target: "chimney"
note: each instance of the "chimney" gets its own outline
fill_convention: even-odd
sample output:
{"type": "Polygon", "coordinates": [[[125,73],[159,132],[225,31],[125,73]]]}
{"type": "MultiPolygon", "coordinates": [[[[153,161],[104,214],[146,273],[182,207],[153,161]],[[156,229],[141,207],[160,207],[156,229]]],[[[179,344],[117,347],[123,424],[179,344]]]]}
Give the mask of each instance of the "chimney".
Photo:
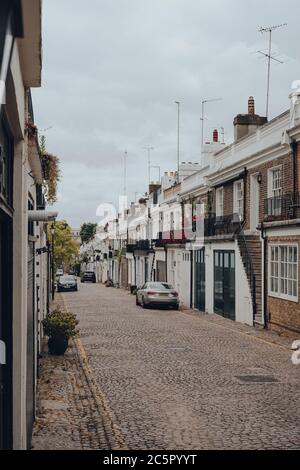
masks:
{"type": "Polygon", "coordinates": [[[159,183],[151,182],[151,184],[149,186],[149,194],[152,194],[156,192],[161,188],[161,184],[159,183]]]}
{"type": "Polygon", "coordinates": [[[253,133],[257,130],[257,128],[267,123],[268,121],[266,117],[262,117],[256,114],[255,113],[255,101],[253,97],[254,96],[250,96],[248,102],[248,114],[240,114],[235,117],[234,122],[234,135],[235,141],[237,141],[244,137],[253,133]]]}
{"type": "Polygon", "coordinates": [[[219,138],[218,131],[217,129],[214,129],[213,134],[213,141],[214,143],[218,143],[219,142],[219,138]]]}

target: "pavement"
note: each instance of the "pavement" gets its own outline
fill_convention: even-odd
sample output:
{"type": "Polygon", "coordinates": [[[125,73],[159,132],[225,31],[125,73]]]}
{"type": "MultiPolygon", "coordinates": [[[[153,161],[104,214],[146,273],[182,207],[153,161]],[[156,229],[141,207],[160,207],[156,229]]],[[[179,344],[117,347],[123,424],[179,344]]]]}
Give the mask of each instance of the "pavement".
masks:
{"type": "Polygon", "coordinates": [[[39,388],[39,404],[46,399],[46,407],[40,407],[33,440],[33,448],[70,448],[151,450],[195,449],[300,449],[300,367],[292,364],[291,339],[235,323],[215,315],[208,315],[192,311],[179,312],[168,310],[145,310],[135,305],[135,298],[122,289],[109,288],[96,284],[80,284],[78,293],[64,293],[56,300],[78,315],[80,322],[80,337],[74,341],[64,358],[51,358],[46,355],[42,361],[42,370],[39,388]],[[55,400],[61,402],[57,410],[47,395],[51,367],[59,377],[59,370],[65,369],[55,400]],[[58,444],[53,438],[57,426],[63,427],[58,444]],[[63,420],[64,426],[55,417],[58,412],[63,420]]]}

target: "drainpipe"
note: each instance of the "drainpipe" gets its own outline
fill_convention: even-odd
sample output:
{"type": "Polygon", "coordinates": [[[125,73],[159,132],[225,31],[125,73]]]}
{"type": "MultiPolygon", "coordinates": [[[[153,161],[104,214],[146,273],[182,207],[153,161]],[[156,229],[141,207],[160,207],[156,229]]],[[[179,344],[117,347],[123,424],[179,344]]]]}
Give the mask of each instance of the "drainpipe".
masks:
{"type": "Polygon", "coordinates": [[[260,227],[262,240],[263,240],[264,255],[263,256],[263,277],[264,281],[263,298],[263,306],[264,324],[264,328],[266,329],[269,323],[268,308],[268,286],[267,269],[267,265],[268,243],[268,238],[265,234],[264,223],[262,222],[260,227]]]}
{"type": "Polygon", "coordinates": [[[190,251],[191,266],[190,267],[191,271],[190,292],[190,308],[193,309],[194,305],[193,299],[194,291],[194,269],[193,271],[194,263],[194,252],[195,251],[191,250],[190,251]]]}
{"type": "Polygon", "coordinates": [[[297,146],[297,142],[293,139],[290,145],[292,151],[293,161],[293,217],[295,220],[296,214],[296,210],[297,192],[297,146]]]}
{"type": "Polygon", "coordinates": [[[168,282],[168,259],[167,248],[166,246],[164,247],[165,253],[165,258],[166,274],[166,282],[168,282]]]}
{"type": "Polygon", "coordinates": [[[136,258],[135,253],[133,253],[134,263],[134,269],[135,281],[135,285],[137,288],[137,283],[136,268],[136,258]]]}
{"type": "Polygon", "coordinates": [[[246,167],[244,169],[243,183],[244,185],[243,193],[244,191],[243,198],[243,206],[244,204],[243,213],[243,220],[242,222],[243,224],[246,219],[246,212],[247,204],[246,189],[247,179],[248,171],[246,167]]]}

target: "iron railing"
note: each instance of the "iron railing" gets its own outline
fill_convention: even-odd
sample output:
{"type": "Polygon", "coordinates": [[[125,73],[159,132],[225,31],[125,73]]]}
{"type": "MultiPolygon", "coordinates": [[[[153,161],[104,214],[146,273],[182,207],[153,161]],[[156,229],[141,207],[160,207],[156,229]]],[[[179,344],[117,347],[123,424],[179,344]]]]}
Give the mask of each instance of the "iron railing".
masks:
{"type": "Polygon", "coordinates": [[[257,310],[256,291],[256,277],[252,261],[249,252],[246,239],[244,233],[244,229],[243,224],[240,224],[239,232],[237,234],[237,239],[241,255],[245,269],[249,284],[251,294],[253,310],[253,324],[256,319],[257,310]]]}
{"type": "Polygon", "coordinates": [[[300,216],[300,193],[288,193],[286,194],[266,199],[265,202],[265,221],[280,220],[284,220],[296,218],[300,216]]]}

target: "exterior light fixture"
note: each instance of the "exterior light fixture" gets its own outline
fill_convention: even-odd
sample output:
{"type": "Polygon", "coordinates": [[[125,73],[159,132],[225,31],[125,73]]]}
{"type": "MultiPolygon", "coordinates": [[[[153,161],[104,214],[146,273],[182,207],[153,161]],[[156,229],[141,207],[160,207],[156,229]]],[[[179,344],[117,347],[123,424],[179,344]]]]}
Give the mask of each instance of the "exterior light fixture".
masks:
{"type": "Polygon", "coordinates": [[[257,178],[258,185],[259,184],[263,183],[262,182],[262,177],[261,173],[258,173],[257,178]]]}

